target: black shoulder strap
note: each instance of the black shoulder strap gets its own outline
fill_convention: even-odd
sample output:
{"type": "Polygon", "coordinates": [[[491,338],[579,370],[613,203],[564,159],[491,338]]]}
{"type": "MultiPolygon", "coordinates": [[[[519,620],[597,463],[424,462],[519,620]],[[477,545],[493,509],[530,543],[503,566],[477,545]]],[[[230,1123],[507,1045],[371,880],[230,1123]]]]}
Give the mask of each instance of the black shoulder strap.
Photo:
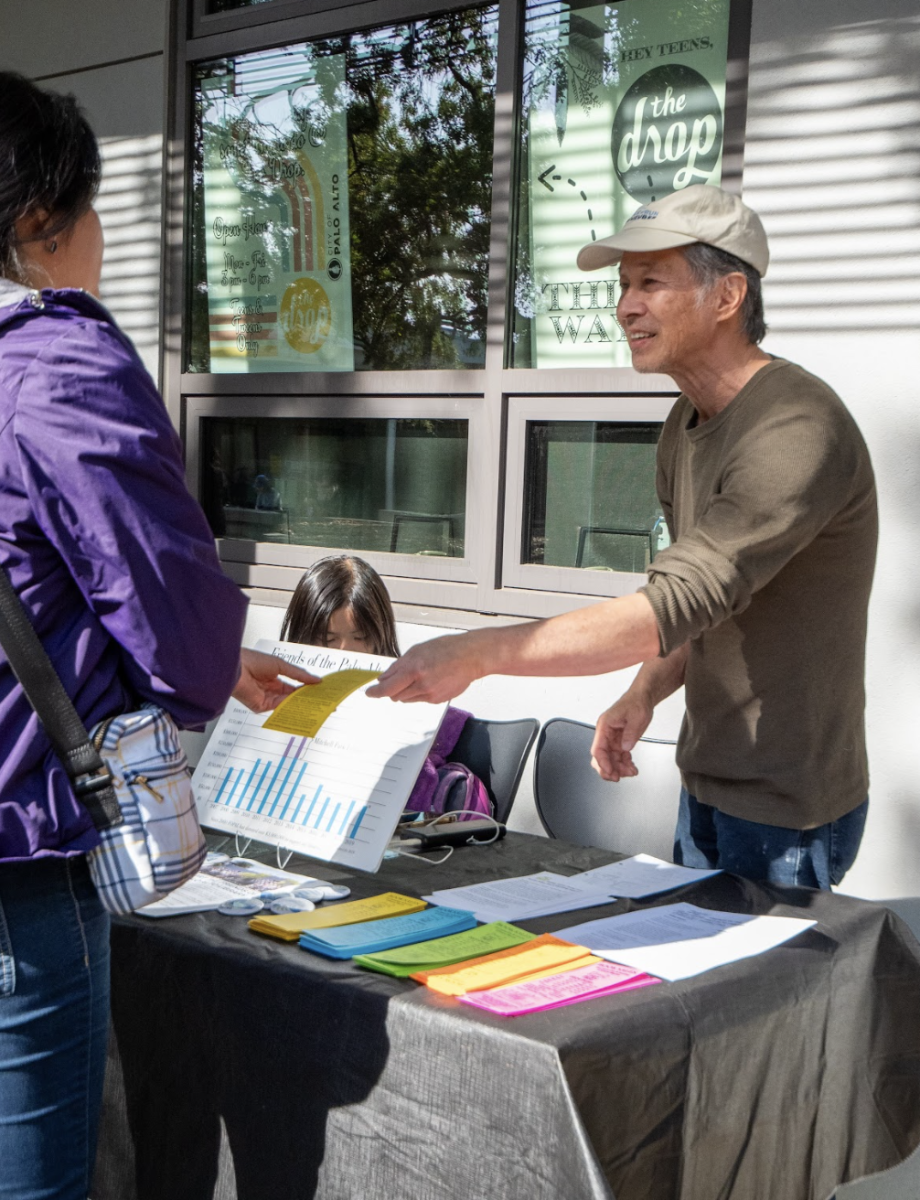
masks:
{"type": "Polygon", "coordinates": [[[123,819],[108,769],[91,741],[84,725],[36,633],[4,569],[0,568],[0,643],[15,674],[73,784],[76,795],[89,813],[97,829],[109,828],[121,823],[123,819]]]}

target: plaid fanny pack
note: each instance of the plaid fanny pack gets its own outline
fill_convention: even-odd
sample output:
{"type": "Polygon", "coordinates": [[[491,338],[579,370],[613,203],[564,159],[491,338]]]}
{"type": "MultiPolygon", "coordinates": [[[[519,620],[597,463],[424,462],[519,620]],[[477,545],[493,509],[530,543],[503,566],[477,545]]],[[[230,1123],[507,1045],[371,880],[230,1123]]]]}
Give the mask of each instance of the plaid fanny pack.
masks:
{"type": "Polygon", "coordinates": [[[188,765],[173,719],[155,704],[98,723],[90,736],[60,680],[4,570],[0,568],[0,645],[71,781],[77,798],[86,807],[100,836],[100,845],[88,854],[88,866],[104,907],[115,913],[126,913],[167,895],[196,873],[207,851],[198,822],[188,765]]]}
{"type": "Polygon", "coordinates": [[[189,768],[173,719],[157,706],[149,704],[136,711],[110,718],[95,726],[90,736],[108,771],[123,821],[118,824],[99,828],[100,844],[88,854],[88,868],[104,906],[112,912],[127,913],[165,896],[197,873],[207,848],[198,821],[189,768]]]}

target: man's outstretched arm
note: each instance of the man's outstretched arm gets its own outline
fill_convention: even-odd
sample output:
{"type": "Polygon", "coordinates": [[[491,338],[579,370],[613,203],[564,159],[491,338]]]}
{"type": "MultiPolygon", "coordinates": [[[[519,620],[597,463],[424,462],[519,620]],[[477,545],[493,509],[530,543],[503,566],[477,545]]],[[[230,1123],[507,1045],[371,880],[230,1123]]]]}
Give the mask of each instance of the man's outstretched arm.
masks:
{"type": "Polygon", "coordinates": [[[650,603],[641,592],[545,620],[502,628],[445,636],[417,645],[392,665],[366,694],[403,701],[441,702],[458,696],[472,681],[488,674],[570,676],[601,674],[655,658],[660,650],[658,627],[650,603]]]}

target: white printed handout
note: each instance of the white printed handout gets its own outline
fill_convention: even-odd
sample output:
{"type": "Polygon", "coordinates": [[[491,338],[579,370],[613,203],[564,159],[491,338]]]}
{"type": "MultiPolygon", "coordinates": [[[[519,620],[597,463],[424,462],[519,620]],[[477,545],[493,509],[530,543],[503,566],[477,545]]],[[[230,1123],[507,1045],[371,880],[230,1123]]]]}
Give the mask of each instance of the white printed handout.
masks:
{"type": "Polygon", "coordinates": [[[275,899],[298,888],[322,882],[313,877],[301,875],[244,858],[230,858],[226,855],[212,852],[208,854],[200,871],[190,880],[162,899],[146,906],[138,911],[140,915],[151,917],[173,916],[218,909],[224,902],[236,899],[275,899]]]}
{"type": "Polygon", "coordinates": [[[434,904],[471,911],[482,922],[523,920],[607,903],[610,895],[603,886],[582,882],[578,876],[569,877],[545,871],[526,876],[497,880],[437,891],[423,898],[434,904]]]}
{"type": "Polygon", "coordinates": [[[725,912],[705,909],[686,903],[678,903],[588,922],[554,932],[556,937],[586,946],[596,955],[670,981],[687,978],[722,965],[761,953],[791,939],[816,924],[814,920],[725,912]]]}
{"type": "Polygon", "coordinates": [[[580,873],[578,877],[586,883],[590,882],[607,889],[610,895],[622,898],[640,898],[656,894],[701,881],[719,873],[719,869],[699,869],[675,865],[646,854],[638,854],[629,858],[580,873]]]}
{"type": "MultiPolygon", "coordinates": [[[[232,700],[213,733],[192,778],[201,820],[208,827],[285,847],[313,857],[369,871],[376,871],[440,725],[447,705],[406,704],[370,699],[364,694],[370,681],[341,701],[312,738],[264,728],[271,714],[255,714],[232,700]]],[[[260,641],[257,649],[278,655],[318,676],[346,669],[384,670],[392,659],[283,642],[260,641]]]]}

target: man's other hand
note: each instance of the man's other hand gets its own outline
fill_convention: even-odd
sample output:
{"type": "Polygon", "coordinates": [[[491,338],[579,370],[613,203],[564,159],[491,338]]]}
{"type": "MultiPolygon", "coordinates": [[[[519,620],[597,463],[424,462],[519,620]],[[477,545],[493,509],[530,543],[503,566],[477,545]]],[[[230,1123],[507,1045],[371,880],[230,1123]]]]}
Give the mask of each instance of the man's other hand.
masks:
{"type": "Polygon", "coordinates": [[[278,656],[244,648],[240,652],[241,667],[238,681],[232,696],[256,713],[271,711],[288,695],[296,690],[296,686],[287,680],[296,680],[300,684],[316,684],[321,680],[278,656]]]}
{"type": "Polygon", "coordinates": [[[654,706],[642,695],[628,692],[599,717],[591,750],[593,767],[603,779],[613,782],[638,775],[638,770],[633,761],[631,751],[651,722],[654,706]]]}

